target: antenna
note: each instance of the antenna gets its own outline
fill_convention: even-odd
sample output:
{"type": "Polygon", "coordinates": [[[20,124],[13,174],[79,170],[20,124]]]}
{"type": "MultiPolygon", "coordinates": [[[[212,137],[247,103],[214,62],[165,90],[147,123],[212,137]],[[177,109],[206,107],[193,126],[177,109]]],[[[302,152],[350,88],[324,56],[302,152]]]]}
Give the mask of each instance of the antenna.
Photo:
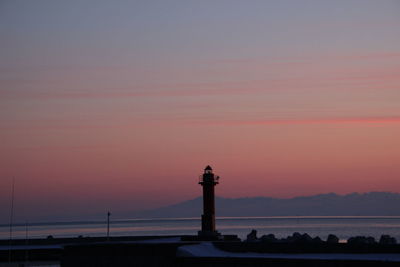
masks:
{"type": "Polygon", "coordinates": [[[12,182],[12,188],[11,201],[10,218],[9,235],[9,263],[11,263],[11,262],[12,256],[11,258],[12,250],[12,234],[13,222],[14,204],[14,200],[15,182],[15,177],[13,177],[12,182]]]}

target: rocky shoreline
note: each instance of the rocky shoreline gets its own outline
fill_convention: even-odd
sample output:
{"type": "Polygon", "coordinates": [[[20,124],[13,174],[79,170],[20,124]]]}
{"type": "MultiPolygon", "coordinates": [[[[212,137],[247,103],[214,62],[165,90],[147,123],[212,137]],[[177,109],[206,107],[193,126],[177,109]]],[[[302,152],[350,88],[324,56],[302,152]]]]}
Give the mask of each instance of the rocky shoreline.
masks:
{"type": "MultiPolygon", "coordinates": [[[[289,244],[294,243],[304,243],[308,244],[312,243],[317,244],[325,244],[323,243],[331,244],[335,244],[339,243],[339,239],[336,235],[330,234],[324,242],[319,236],[313,237],[306,233],[300,234],[302,233],[295,232],[290,236],[286,238],[276,238],[274,234],[263,235],[258,239],[256,230],[252,230],[247,236],[245,242],[250,242],[273,243],[285,243],[289,244]]],[[[375,245],[373,244],[388,245],[393,245],[397,244],[397,239],[388,235],[382,235],[378,241],[373,237],[369,236],[359,236],[351,237],[345,242],[348,244],[368,244],[375,245]]]]}

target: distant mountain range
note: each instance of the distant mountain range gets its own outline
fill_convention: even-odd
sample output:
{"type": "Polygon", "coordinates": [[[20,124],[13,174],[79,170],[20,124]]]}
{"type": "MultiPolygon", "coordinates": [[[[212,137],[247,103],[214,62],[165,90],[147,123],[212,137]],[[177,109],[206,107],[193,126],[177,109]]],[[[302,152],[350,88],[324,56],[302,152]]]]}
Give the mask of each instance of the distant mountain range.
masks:
{"type": "MultiPolygon", "coordinates": [[[[286,199],[263,197],[233,198],[216,197],[216,213],[218,217],[225,216],[308,216],[400,216],[400,194],[396,193],[382,192],[371,192],[361,194],[355,193],[344,195],[338,195],[333,193],[302,197],[297,197],[286,199]]],[[[200,197],[173,205],[151,210],[130,213],[128,216],[152,218],[161,217],[165,218],[188,217],[199,217],[202,212],[202,198],[200,197]]]]}

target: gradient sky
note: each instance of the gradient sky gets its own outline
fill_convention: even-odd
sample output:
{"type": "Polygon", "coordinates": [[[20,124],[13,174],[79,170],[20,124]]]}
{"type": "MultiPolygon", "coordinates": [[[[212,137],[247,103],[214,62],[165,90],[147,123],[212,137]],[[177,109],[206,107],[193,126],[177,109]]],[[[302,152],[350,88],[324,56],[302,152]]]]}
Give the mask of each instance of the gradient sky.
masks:
{"type": "Polygon", "coordinates": [[[216,195],[227,197],[261,196],[286,197],[332,192],[340,193],[378,191],[400,192],[400,1],[381,0],[247,1],[230,0],[202,1],[109,1],[1,0],[0,5],[0,191],[0,222],[8,220],[12,176],[16,181],[16,219],[20,221],[82,218],[82,214],[104,213],[108,208],[116,214],[121,211],[158,207],[197,197],[201,193],[197,178],[209,163],[222,178],[216,195]]]}

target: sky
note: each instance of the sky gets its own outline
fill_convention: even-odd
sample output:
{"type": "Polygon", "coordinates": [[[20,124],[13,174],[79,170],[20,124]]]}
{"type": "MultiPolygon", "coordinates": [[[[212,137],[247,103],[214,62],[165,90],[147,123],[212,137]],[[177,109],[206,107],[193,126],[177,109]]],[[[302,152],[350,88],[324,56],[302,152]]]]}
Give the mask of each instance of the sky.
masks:
{"type": "Polygon", "coordinates": [[[216,190],[218,196],[234,198],[239,197],[266,196],[284,198],[333,192],[340,194],[375,191],[400,192],[400,0],[352,0],[246,1],[232,0],[198,1],[185,0],[155,1],[1,0],[0,5],[0,191],[0,223],[8,220],[13,176],[15,180],[15,219],[21,221],[31,221],[84,218],[110,210],[114,213],[154,208],[194,198],[202,194],[197,178],[209,163],[221,178],[216,190]]]}

